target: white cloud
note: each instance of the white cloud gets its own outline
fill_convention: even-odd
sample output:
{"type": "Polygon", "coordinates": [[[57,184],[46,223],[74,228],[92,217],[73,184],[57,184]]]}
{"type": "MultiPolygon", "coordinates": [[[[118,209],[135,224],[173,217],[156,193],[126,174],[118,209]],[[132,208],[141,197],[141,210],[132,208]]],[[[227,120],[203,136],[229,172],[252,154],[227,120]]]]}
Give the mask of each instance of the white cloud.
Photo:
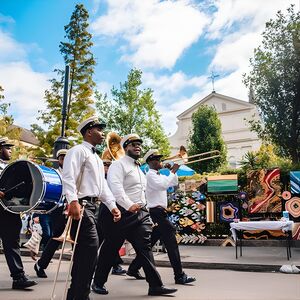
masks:
{"type": "Polygon", "coordinates": [[[198,9],[191,0],[166,1],[152,0],[145,1],[135,0],[110,0],[107,14],[98,18],[91,26],[95,34],[120,37],[129,43],[121,48],[125,52],[121,59],[130,62],[137,67],[168,68],[173,67],[177,60],[187,48],[197,41],[202,33],[204,28],[208,21],[207,16],[198,9]]]}
{"type": "Polygon", "coordinates": [[[45,103],[43,99],[45,89],[49,88],[49,81],[48,83],[49,74],[38,73],[34,71],[26,60],[27,54],[26,50],[30,49],[29,45],[24,45],[16,41],[9,35],[0,30],[0,84],[4,89],[5,101],[11,103],[10,112],[14,116],[16,124],[28,128],[31,123],[37,122],[36,117],[39,109],[45,109],[45,103]]]}

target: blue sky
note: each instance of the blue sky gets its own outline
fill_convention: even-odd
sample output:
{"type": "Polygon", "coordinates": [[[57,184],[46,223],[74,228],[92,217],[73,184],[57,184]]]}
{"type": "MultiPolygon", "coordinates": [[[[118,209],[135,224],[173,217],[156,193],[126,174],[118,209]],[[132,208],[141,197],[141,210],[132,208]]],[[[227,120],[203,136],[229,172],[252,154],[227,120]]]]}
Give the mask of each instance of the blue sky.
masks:
{"type": "Polygon", "coordinates": [[[209,77],[212,71],[219,75],[215,83],[215,91],[247,101],[247,91],[242,82],[242,74],[249,70],[249,59],[253,54],[253,49],[260,44],[262,32],[266,21],[274,17],[278,10],[284,10],[293,2],[299,10],[299,0],[176,0],[171,1],[155,0],[87,0],[83,1],[61,0],[0,0],[0,85],[4,88],[6,100],[11,103],[10,113],[14,116],[16,124],[29,128],[31,123],[36,123],[37,111],[45,108],[43,97],[45,89],[49,87],[49,80],[55,76],[54,67],[63,68],[63,59],[59,52],[59,43],[64,40],[64,26],[68,24],[76,3],[83,3],[90,14],[90,31],[93,35],[94,46],[92,50],[97,60],[94,79],[100,92],[109,92],[112,86],[119,86],[119,82],[124,82],[130,69],[136,67],[143,71],[143,86],[154,90],[154,98],[157,102],[157,109],[161,112],[164,129],[167,134],[173,134],[176,130],[176,116],[207,95],[213,90],[209,77]]]}

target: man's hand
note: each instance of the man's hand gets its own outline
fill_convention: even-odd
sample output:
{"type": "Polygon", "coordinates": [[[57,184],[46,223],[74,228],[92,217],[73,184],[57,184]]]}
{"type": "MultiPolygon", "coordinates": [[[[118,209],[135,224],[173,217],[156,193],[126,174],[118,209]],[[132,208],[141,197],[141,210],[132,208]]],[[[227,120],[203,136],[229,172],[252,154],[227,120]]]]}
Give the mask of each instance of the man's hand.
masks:
{"type": "Polygon", "coordinates": [[[136,203],[132,205],[128,210],[129,212],[136,213],[141,209],[141,206],[138,204],[136,203]]]}
{"type": "Polygon", "coordinates": [[[5,194],[4,192],[0,191],[0,198],[4,198],[5,194]]]}
{"type": "Polygon", "coordinates": [[[180,166],[180,165],[175,163],[172,168],[171,171],[171,172],[175,174],[179,168],[180,166]]]}
{"type": "Polygon", "coordinates": [[[118,208],[114,208],[111,210],[111,214],[112,212],[114,222],[118,222],[121,218],[121,213],[119,209],[118,208]]]}
{"type": "Polygon", "coordinates": [[[78,201],[73,201],[69,204],[68,209],[68,216],[70,216],[73,218],[71,219],[79,220],[80,218],[81,205],[80,205],[78,201]]]}

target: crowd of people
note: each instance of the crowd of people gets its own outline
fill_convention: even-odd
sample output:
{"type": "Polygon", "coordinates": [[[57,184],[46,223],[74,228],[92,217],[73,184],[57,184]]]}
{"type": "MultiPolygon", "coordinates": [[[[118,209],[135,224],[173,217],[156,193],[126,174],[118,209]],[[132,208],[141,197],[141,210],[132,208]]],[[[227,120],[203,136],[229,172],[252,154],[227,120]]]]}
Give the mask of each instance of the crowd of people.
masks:
{"type": "MultiPolygon", "coordinates": [[[[148,295],[152,296],[176,293],[177,289],[164,286],[160,275],[155,265],[152,250],[152,246],[161,238],[166,248],[174,274],[175,284],[193,283],[196,279],[185,274],[182,268],[180,255],[175,235],[175,229],[167,216],[167,187],[178,185],[178,178],[176,172],[179,166],[174,163],[169,176],[162,175],[158,172],[162,168],[161,157],[157,150],[152,149],[147,152],[143,159],[148,163],[150,170],[146,175],[141,171],[139,161],[141,155],[143,140],[136,134],[128,134],[122,138],[121,145],[125,152],[125,156],[113,162],[101,160],[96,150],[96,145],[102,144],[105,139],[104,130],[106,125],[96,117],[90,117],[82,122],[78,127],[78,131],[83,135],[83,142],[68,150],[64,149],[58,151],[57,155],[65,199],[65,204],[56,209],[48,215],[49,222],[53,223],[51,236],[60,236],[65,229],[67,217],[65,213],[73,219],[71,234],[73,240],[80,223],[79,233],[74,256],[71,274],[71,282],[67,294],[67,300],[85,300],[89,298],[91,288],[96,294],[108,294],[105,284],[112,268],[112,273],[117,275],[126,274],[140,280],[146,279],[148,286],[148,295]],[[131,264],[126,272],[120,265],[122,261],[119,255],[119,250],[125,240],[131,243],[136,253],[136,257],[131,264]],[[141,267],[144,271],[145,277],[139,272],[141,267]],[[82,211],[83,200],[85,205],[82,211]]],[[[13,289],[25,289],[38,283],[25,276],[20,255],[19,243],[19,235],[22,224],[19,214],[13,214],[0,207],[0,222],[14,222],[12,227],[0,226],[0,234],[7,263],[13,279],[13,289]]],[[[50,237],[43,249],[42,255],[33,266],[38,278],[47,278],[46,270],[60,243],[50,237]]],[[[3,168],[10,158],[12,145],[3,137],[0,141],[0,168],[3,168]]],[[[0,198],[5,198],[5,192],[0,192],[0,198]]]]}

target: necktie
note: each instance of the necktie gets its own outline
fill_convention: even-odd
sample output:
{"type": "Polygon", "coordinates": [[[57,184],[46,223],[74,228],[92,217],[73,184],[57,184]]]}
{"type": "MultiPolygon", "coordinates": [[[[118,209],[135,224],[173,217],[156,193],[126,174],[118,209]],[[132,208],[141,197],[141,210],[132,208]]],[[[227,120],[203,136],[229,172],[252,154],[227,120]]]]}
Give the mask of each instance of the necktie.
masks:
{"type": "Polygon", "coordinates": [[[94,147],[92,147],[92,152],[93,154],[96,153],[96,148],[94,147]]]}

